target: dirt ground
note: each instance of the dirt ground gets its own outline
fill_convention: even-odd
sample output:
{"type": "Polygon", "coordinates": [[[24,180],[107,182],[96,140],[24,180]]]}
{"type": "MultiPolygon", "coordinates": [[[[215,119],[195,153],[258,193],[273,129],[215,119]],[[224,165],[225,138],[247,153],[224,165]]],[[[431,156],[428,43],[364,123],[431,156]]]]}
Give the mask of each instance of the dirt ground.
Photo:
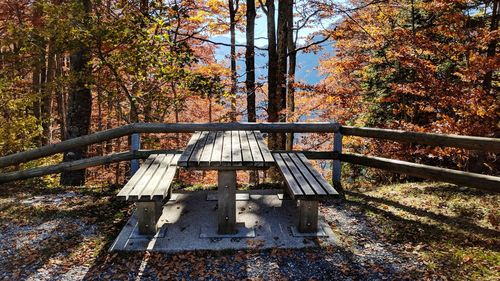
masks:
{"type": "Polygon", "coordinates": [[[0,190],[0,280],[266,280],[500,280],[500,196],[438,183],[409,183],[405,184],[376,187],[364,192],[347,191],[346,199],[322,202],[320,212],[340,239],[339,245],[325,247],[313,239],[305,241],[315,247],[292,250],[261,250],[258,241],[248,241],[254,248],[246,251],[206,252],[185,252],[174,254],[150,253],[108,253],[108,248],[132,212],[131,205],[115,200],[116,188],[40,188],[13,186],[3,186],[0,190]]]}

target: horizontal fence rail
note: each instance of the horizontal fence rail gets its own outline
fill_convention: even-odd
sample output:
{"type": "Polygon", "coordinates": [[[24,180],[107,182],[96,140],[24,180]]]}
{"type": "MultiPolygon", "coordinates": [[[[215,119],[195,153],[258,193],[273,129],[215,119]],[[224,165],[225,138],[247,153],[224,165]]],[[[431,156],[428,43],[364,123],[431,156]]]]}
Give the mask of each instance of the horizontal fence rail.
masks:
{"type": "MultiPolygon", "coordinates": [[[[339,159],[344,162],[405,174],[421,178],[447,182],[476,188],[489,191],[500,192],[500,177],[491,176],[443,168],[397,160],[352,153],[343,153],[339,155],[333,152],[325,151],[292,151],[303,153],[308,159],[315,160],[334,160],[339,159]]],[[[75,170],[135,159],[146,159],[150,154],[167,153],[182,153],[182,151],[176,150],[137,150],[117,153],[106,156],[100,156],[68,162],[61,163],[56,165],[34,168],[26,170],[0,174],[0,183],[4,183],[52,174],[75,170]]],[[[281,152],[292,152],[281,150],[273,150],[272,153],[281,152]]]]}
{"type": "Polygon", "coordinates": [[[0,157],[0,168],[26,162],[55,154],[64,152],[72,149],[97,143],[137,133],[191,133],[197,131],[212,131],[235,130],[257,130],[263,132],[286,132],[319,133],[332,133],[338,131],[340,126],[338,123],[319,122],[313,123],[247,123],[240,122],[236,123],[135,123],[103,131],[45,146],[31,150],[0,157]]]}
{"type": "MultiPolygon", "coordinates": [[[[68,140],[31,150],[0,157],[0,168],[18,164],[70,150],[76,148],[106,141],[112,139],[139,133],[191,133],[196,131],[257,130],[270,133],[283,132],[312,133],[334,133],[338,135],[365,137],[428,145],[453,147],[497,153],[500,152],[500,139],[481,137],[411,132],[396,130],[345,126],[341,126],[337,123],[317,122],[313,123],[136,123],[68,140]]],[[[397,160],[352,153],[343,153],[339,151],[293,151],[303,153],[307,158],[315,160],[336,160],[418,177],[452,183],[491,191],[500,192],[500,177],[491,176],[436,167],[397,160]]],[[[181,152],[174,150],[133,150],[109,155],[89,158],[47,166],[0,174],[0,183],[4,183],[29,178],[98,166],[116,162],[143,159],[154,153],[181,152]]],[[[275,152],[284,152],[277,149],[275,152]]]]}
{"type": "Polygon", "coordinates": [[[143,159],[147,158],[152,154],[169,153],[180,152],[175,150],[138,150],[136,151],[131,151],[115,153],[104,156],[99,156],[77,160],[69,162],[64,162],[55,165],[45,166],[19,171],[0,174],[0,184],[20,180],[65,172],[79,170],[90,167],[99,166],[117,162],[126,161],[136,159],[143,159]]]}
{"type": "Polygon", "coordinates": [[[484,151],[498,153],[500,152],[500,138],[492,138],[471,136],[467,136],[447,134],[423,133],[417,132],[411,132],[399,130],[359,127],[345,126],[341,126],[340,131],[343,135],[382,139],[403,142],[436,146],[442,146],[484,151]]]}
{"type": "MultiPolygon", "coordinates": [[[[147,159],[151,154],[174,153],[181,153],[184,151],[176,150],[138,150],[134,151],[130,151],[115,153],[104,156],[99,156],[67,162],[63,162],[59,164],[40,167],[0,174],[0,184],[25,179],[70,171],[78,170],[86,168],[104,165],[112,163],[137,159],[147,159]]],[[[317,160],[330,160],[339,159],[338,155],[332,152],[316,151],[293,151],[303,153],[307,158],[317,160]]],[[[277,150],[271,152],[287,152],[285,151],[277,150]]]]}
{"type": "Polygon", "coordinates": [[[500,177],[486,175],[455,170],[414,163],[403,161],[352,153],[343,153],[340,157],[342,161],[350,163],[389,171],[391,172],[404,174],[426,179],[428,179],[472,187],[485,190],[499,192],[500,190],[500,177]]]}

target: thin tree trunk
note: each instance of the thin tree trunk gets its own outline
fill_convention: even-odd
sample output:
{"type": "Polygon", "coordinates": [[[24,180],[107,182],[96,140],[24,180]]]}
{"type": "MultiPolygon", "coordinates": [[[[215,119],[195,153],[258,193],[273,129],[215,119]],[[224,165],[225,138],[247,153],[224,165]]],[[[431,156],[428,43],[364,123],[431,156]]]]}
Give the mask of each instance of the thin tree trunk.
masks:
{"type": "Polygon", "coordinates": [[[43,138],[42,140],[44,146],[52,142],[51,120],[52,116],[52,106],[54,87],[54,81],[56,77],[56,68],[57,66],[55,53],[54,40],[50,39],[48,46],[47,65],[46,86],[46,90],[42,99],[42,105],[41,110],[42,118],[43,138]]]}
{"type": "MultiPolygon", "coordinates": [[[[55,87],[55,95],[57,104],[58,118],[60,130],[60,137],[61,141],[67,139],[66,112],[67,108],[66,103],[66,98],[64,93],[64,89],[59,86],[55,87]]],[[[63,73],[63,54],[56,54],[55,57],[56,66],[55,67],[55,74],[58,78],[62,77],[63,73]]]]}
{"type": "MultiPolygon", "coordinates": [[[[97,106],[98,110],[97,127],[98,131],[103,131],[104,126],[103,125],[103,117],[102,102],[103,104],[102,98],[103,94],[100,88],[98,88],[96,89],[97,95],[97,106]]],[[[103,156],[104,154],[104,150],[105,142],[99,144],[98,153],[98,155],[103,156]]]]}
{"type": "MultiPolygon", "coordinates": [[[[91,92],[87,84],[90,74],[90,69],[88,65],[90,61],[90,52],[85,42],[79,42],[78,46],[72,51],[70,59],[70,67],[73,77],[69,87],[68,110],[67,122],[68,128],[68,137],[69,139],[89,134],[91,115],[92,97],[91,92]]],[[[85,175],[86,169],[68,172],[61,174],[61,185],[83,185],[85,182],[85,175]]],[[[63,161],[71,161],[85,158],[87,154],[87,146],[64,153],[63,161]]],[[[82,11],[84,18],[84,26],[88,23],[89,16],[91,8],[90,0],[81,0],[82,11]]]]}
{"type": "MultiPolygon", "coordinates": [[[[289,6],[287,12],[287,24],[288,28],[287,45],[289,56],[288,74],[287,91],[287,121],[289,122],[293,121],[290,116],[292,116],[295,111],[295,104],[294,99],[295,87],[294,82],[295,84],[296,58],[296,51],[295,53],[296,46],[294,37],[293,26],[294,28],[293,19],[293,0],[289,0],[289,6]]],[[[286,150],[293,150],[294,133],[292,132],[287,134],[286,150]]]]}
{"type": "Polygon", "coordinates": [[[228,0],[229,4],[230,24],[230,37],[231,42],[230,53],[231,75],[231,108],[230,120],[234,122],[236,119],[236,104],[237,84],[236,61],[235,31],[236,27],[236,14],[238,10],[239,0],[228,0]]]}
{"type": "MultiPolygon", "coordinates": [[[[112,96],[109,94],[108,93],[107,100],[107,105],[106,124],[106,129],[111,129],[112,127],[112,121],[113,103],[112,96]]],[[[106,142],[106,153],[108,154],[112,153],[113,144],[113,140],[110,140],[106,142]]]]}

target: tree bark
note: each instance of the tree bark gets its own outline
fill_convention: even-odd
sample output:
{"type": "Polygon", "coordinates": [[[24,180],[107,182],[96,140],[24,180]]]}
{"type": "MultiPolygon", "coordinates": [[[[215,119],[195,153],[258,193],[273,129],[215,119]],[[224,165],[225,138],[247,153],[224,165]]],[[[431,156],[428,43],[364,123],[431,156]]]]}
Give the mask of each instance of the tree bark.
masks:
{"type": "MultiPolygon", "coordinates": [[[[277,79],[276,102],[276,110],[278,114],[278,122],[286,122],[286,117],[285,113],[286,105],[287,77],[287,54],[288,28],[287,20],[288,18],[288,12],[290,5],[290,0],[284,0],[279,2],[278,13],[277,42],[277,58],[278,64],[277,79]]],[[[285,149],[286,137],[284,133],[279,133],[276,137],[275,149],[285,149]]]]}
{"type": "MultiPolygon", "coordinates": [[[[265,7],[261,5],[263,8],[266,15],[267,21],[268,50],[268,110],[267,108],[268,116],[268,122],[278,122],[278,103],[276,95],[277,87],[278,64],[278,60],[276,46],[276,35],[275,12],[275,8],[274,1],[270,0],[266,0],[265,7]]],[[[276,149],[277,139],[276,133],[271,133],[273,134],[269,134],[268,142],[268,146],[272,149],[276,149]]]]}
{"type": "MultiPolygon", "coordinates": [[[[246,16],[247,20],[246,27],[246,51],[245,55],[246,71],[246,82],[245,80],[247,99],[247,110],[248,122],[256,122],[256,108],[255,85],[255,50],[254,46],[255,34],[255,21],[256,15],[255,0],[248,0],[247,3],[246,16]]],[[[258,182],[258,171],[249,171],[249,183],[255,186],[258,182]]]]}
{"type": "MultiPolygon", "coordinates": [[[[70,61],[70,68],[73,78],[69,86],[68,109],[67,121],[68,139],[74,138],[88,134],[90,126],[92,99],[90,89],[88,85],[91,68],[88,65],[90,61],[90,52],[86,42],[79,42],[78,46],[71,52],[70,61]]],[[[74,171],[62,173],[60,181],[61,185],[83,185],[85,182],[85,175],[86,169],[74,171]]],[[[63,161],[72,161],[85,158],[87,154],[87,145],[64,153],[63,161]]],[[[90,0],[81,0],[81,12],[84,16],[84,21],[83,26],[87,25],[91,7],[90,0]]]]}
{"type": "MultiPolygon", "coordinates": [[[[290,116],[292,116],[295,110],[295,104],[294,99],[295,87],[294,82],[295,84],[296,58],[296,53],[295,51],[296,47],[293,29],[294,25],[293,20],[293,0],[289,0],[289,5],[287,11],[287,24],[288,28],[287,41],[287,45],[289,56],[288,74],[287,89],[287,122],[292,122],[290,116]]],[[[293,150],[293,144],[294,136],[293,132],[287,133],[286,146],[286,150],[293,150]]]]}
{"type": "MultiPolygon", "coordinates": [[[[500,0],[494,0],[493,3],[491,20],[490,27],[490,31],[493,32],[497,30],[499,24],[500,4],[500,0]]],[[[486,93],[490,94],[492,87],[493,74],[493,70],[489,70],[485,75],[483,82],[483,88],[486,93]]],[[[489,43],[486,55],[489,59],[495,57],[496,53],[496,49],[498,42],[498,38],[493,38],[489,43]]]]}
{"type": "Polygon", "coordinates": [[[42,97],[42,105],[41,109],[43,134],[42,144],[46,145],[52,142],[51,120],[52,114],[52,104],[54,89],[54,81],[56,77],[56,70],[57,64],[54,44],[54,40],[50,39],[48,44],[47,61],[47,66],[46,85],[49,86],[42,97]]]}
{"type": "Polygon", "coordinates": [[[234,122],[236,119],[236,95],[237,89],[236,56],[236,44],[235,40],[236,18],[236,14],[238,10],[239,0],[229,0],[230,29],[230,39],[231,43],[230,52],[231,76],[231,107],[230,120],[234,122]]]}
{"type": "MultiPolygon", "coordinates": [[[[60,137],[61,141],[68,139],[67,138],[67,129],[66,122],[67,116],[66,112],[67,108],[66,103],[66,96],[64,92],[64,89],[59,86],[55,87],[55,94],[57,106],[58,116],[58,121],[60,129],[60,137]]],[[[56,77],[61,77],[63,74],[63,54],[55,54],[55,61],[56,64],[55,69],[55,73],[56,77]]]]}
{"type": "Polygon", "coordinates": [[[254,46],[255,28],[255,22],[256,14],[255,1],[248,1],[247,3],[246,16],[247,20],[246,31],[246,51],[245,55],[246,69],[246,81],[245,81],[247,97],[247,106],[248,122],[256,122],[256,110],[255,87],[255,50],[254,46]]]}
{"type": "MultiPolygon", "coordinates": [[[[45,82],[46,80],[46,43],[43,37],[39,35],[36,31],[42,24],[43,10],[42,3],[36,0],[33,4],[32,24],[34,29],[33,39],[34,43],[33,58],[34,56],[32,79],[32,88],[36,98],[33,107],[33,113],[37,121],[37,123],[41,128],[43,123],[42,108],[42,102],[46,92],[45,82]]],[[[42,130],[42,133],[36,137],[35,141],[38,146],[44,145],[44,135],[42,130]]]]}

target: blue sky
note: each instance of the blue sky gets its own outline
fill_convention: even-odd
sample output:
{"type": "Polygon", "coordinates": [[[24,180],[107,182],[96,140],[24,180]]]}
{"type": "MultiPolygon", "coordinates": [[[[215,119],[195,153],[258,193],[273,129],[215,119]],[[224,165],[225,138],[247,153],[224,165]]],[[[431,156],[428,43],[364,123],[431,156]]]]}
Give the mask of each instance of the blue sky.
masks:
{"type": "MultiPolygon", "coordinates": [[[[316,69],[318,65],[320,57],[327,53],[332,53],[332,42],[326,42],[321,45],[326,48],[316,54],[310,53],[299,53],[297,57],[297,71],[296,78],[300,81],[307,82],[311,84],[318,83],[321,79],[316,69]]],[[[267,20],[262,11],[258,8],[255,30],[255,44],[259,47],[267,47],[267,20]]],[[[261,75],[265,75],[267,71],[263,68],[267,62],[267,56],[266,52],[256,50],[257,54],[256,60],[257,76],[261,75]],[[266,57],[262,57],[265,53],[266,57]]],[[[297,41],[299,46],[306,43],[304,38],[322,29],[324,27],[307,27],[300,30],[298,35],[299,39],[297,41]]],[[[215,57],[220,60],[228,57],[229,51],[229,47],[219,46],[215,57]]],[[[230,35],[228,33],[212,37],[212,40],[219,42],[230,43],[230,35]]],[[[236,44],[246,44],[246,36],[245,32],[237,31],[236,36],[236,44]]],[[[238,64],[240,69],[244,69],[244,64],[241,58],[238,64]]],[[[332,24],[333,20],[323,22],[323,26],[332,24]]],[[[239,79],[244,81],[244,76],[239,79]]]]}

